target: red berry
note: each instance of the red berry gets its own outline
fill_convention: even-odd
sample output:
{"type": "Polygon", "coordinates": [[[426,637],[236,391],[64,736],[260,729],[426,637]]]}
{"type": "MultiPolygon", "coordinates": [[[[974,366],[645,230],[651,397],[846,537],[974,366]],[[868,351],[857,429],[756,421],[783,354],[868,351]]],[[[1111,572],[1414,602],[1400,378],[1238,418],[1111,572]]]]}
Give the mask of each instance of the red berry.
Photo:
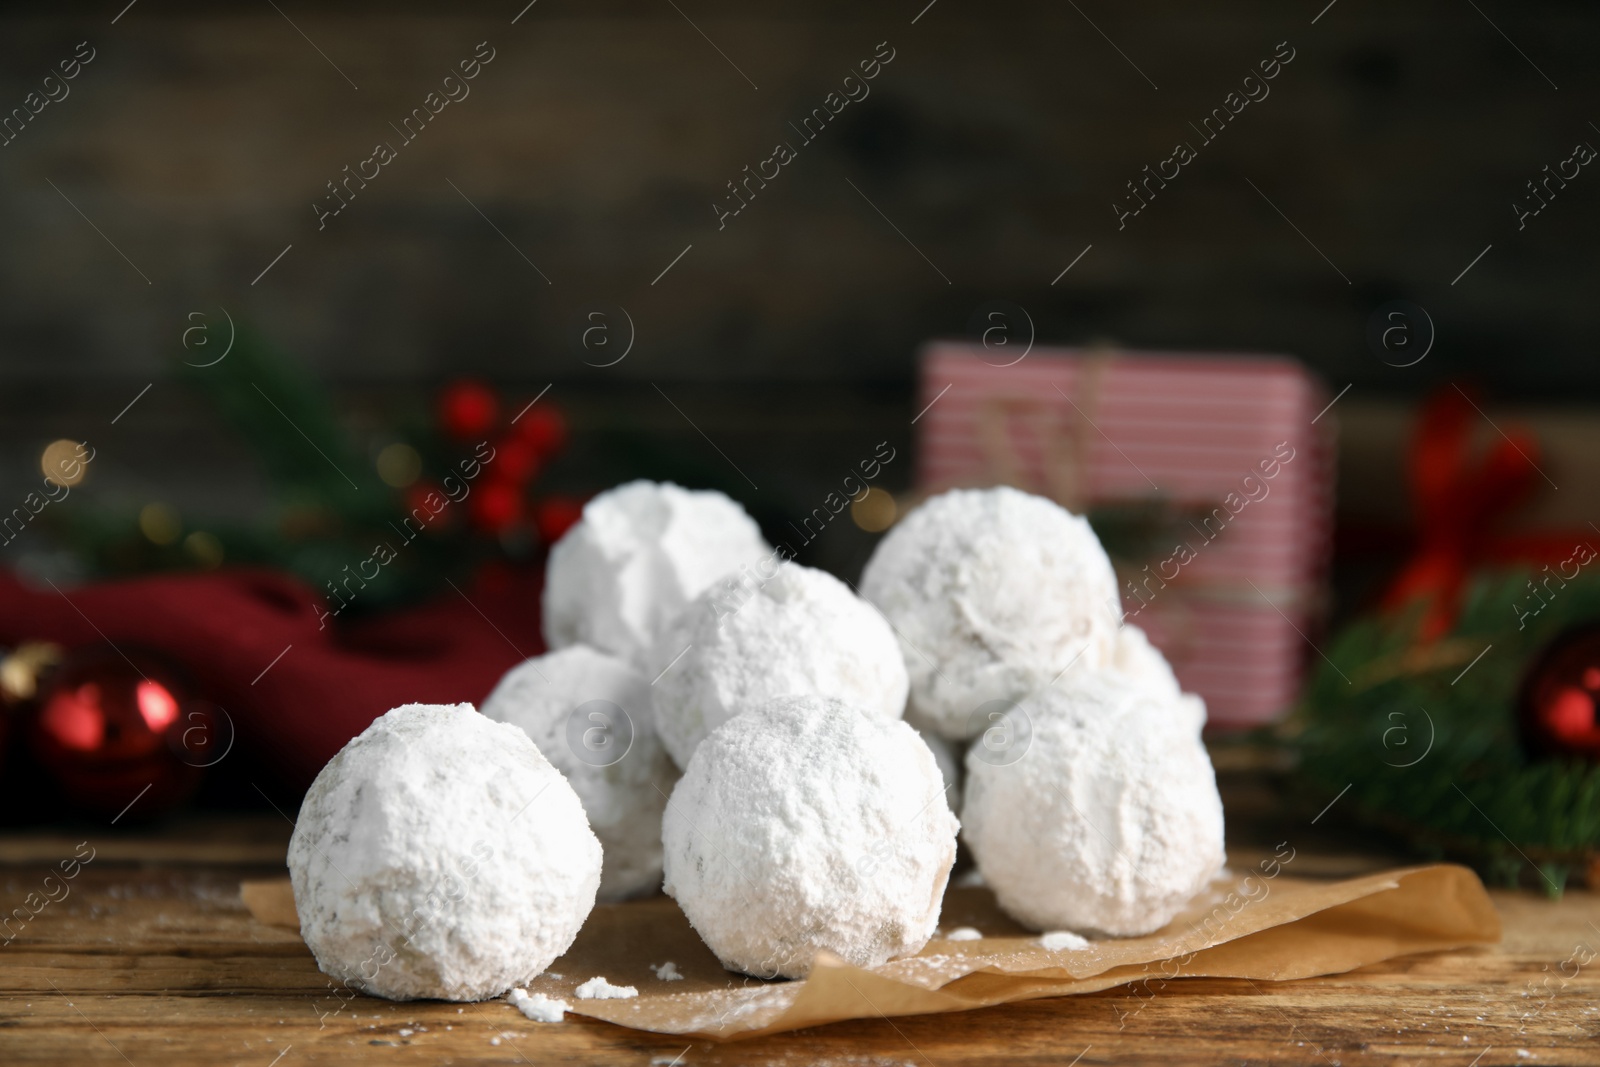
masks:
{"type": "Polygon", "coordinates": [[[524,439],[508,436],[495,444],[495,455],[490,465],[493,476],[499,480],[518,485],[526,485],[538,471],[540,457],[534,444],[524,439]]]}
{"type": "Polygon", "coordinates": [[[450,384],[440,395],[438,416],[440,425],[448,436],[461,441],[480,439],[494,427],[498,417],[498,397],[489,387],[478,381],[464,380],[450,384]]]}
{"type": "Polygon", "coordinates": [[[559,451],[565,444],[567,437],[567,423],[559,408],[547,403],[536,404],[518,419],[515,430],[526,441],[535,448],[539,456],[548,457],[559,451]]]}
{"type": "Polygon", "coordinates": [[[539,501],[535,506],[535,525],[542,541],[547,544],[552,544],[582,518],[583,502],[576,498],[565,496],[550,496],[539,501]]]}
{"type": "Polygon", "coordinates": [[[484,532],[499,534],[515,524],[522,514],[522,496],[518,486],[502,481],[488,481],[475,488],[468,500],[469,512],[475,525],[484,532]]]}

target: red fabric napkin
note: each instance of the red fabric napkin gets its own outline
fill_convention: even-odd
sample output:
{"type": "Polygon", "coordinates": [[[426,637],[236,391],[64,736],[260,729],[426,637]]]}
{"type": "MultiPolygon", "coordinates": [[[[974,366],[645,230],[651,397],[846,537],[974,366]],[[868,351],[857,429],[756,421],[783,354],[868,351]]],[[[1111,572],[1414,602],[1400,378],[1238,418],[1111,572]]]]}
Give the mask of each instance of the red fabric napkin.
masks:
{"type": "Polygon", "coordinates": [[[306,584],[278,572],[244,569],[205,574],[163,575],[58,589],[28,585],[0,570],[0,646],[27,640],[50,640],[71,649],[112,644],[137,661],[136,652],[153,653],[183,670],[198,696],[221,706],[236,729],[239,745],[246,745],[289,786],[303,790],[329,758],[380,714],[404,703],[480,703],[508,668],[543,651],[538,608],[543,568],[500,571],[420,606],[352,622],[330,618],[319,628],[322,599],[306,584]]]}

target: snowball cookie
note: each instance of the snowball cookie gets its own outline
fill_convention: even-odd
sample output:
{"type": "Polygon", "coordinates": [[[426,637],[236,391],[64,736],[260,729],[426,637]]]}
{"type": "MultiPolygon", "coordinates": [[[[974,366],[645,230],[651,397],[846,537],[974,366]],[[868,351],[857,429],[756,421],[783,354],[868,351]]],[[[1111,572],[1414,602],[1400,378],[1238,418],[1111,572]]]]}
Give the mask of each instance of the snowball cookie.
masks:
{"type": "Polygon", "coordinates": [[[804,977],[818,950],[828,950],[863,968],[920,950],[934,931],[955,852],[958,824],[943,800],[943,782],[932,754],[908,725],[825,697],[786,697],[723,723],[697,748],[673,794],[663,824],[666,893],[675,897],[694,928],[727,968],[762,977],[804,977]]]}
{"type": "Polygon", "coordinates": [[[1020,705],[1028,718],[1028,742],[995,758],[977,744],[969,751],[961,833],[1003,909],[1020,922],[1039,930],[1069,929],[1123,936],[1147,934],[1165,925],[1220,869],[1224,861],[1223,815],[1212,766],[1195,732],[1177,722],[1173,698],[1158,697],[1114,672],[1088,676],[1074,672],[1020,705]]]}
{"type": "Polygon", "coordinates": [[[814,695],[837,699],[886,719],[899,719],[905,708],[909,680],[895,636],[883,617],[839,580],[822,571],[785,561],[750,577],[734,576],[716,582],[663,630],[655,645],[650,665],[652,698],[661,737],[671,757],[684,767],[701,739],[733,716],[783,696],[814,695]]]}
{"type": "Polygon", "coordinates": [[[960,741],[974,735],[983,717],[974,714],[989,701],[1015,699],[1047,685],[1071,665],[1098,670],[1110,661],[1120,611],[1116,582],[1110,562],[1086,520],[1048,500],[1007,487],[982,490],[954,490],[931,498],[905,516],[878,544],[862,575],[862,594],[882,610],[898,634],[909,673],[911,711],[942,736],[960,741]]]}
{"type": "Polygon", "coordinates": [[[771,554],[757,526],[740,505],[720,492],[686,490],[674,484],[634,481],[600,494],[584,505],[583,516],[551,549],[542,601],[544,637],[551,649],[582,642],[642,667],[659,629],[716,579],[771,554]]]}
{"type": "Polygon", "coordinates": [[[1183,721],[1198,733],[1206,722],[1206,709],[1203,699],[1197,695],[1182,692],[1173,670],[1161,652],[1152,645],[1143,629],[1131,624],[1125,624],[1117,630],[1111,668],[1137,685],[1148,690],[1154,695],[1170,700],[1183,721]]]}
{"type": "Polygon", "coordinates": [[[612,902],[657,890],[661,880],[660,816],[679,773],[659,741],[654,725],[648,681],[625,662],[584,645],[574,645],[529,660],[509,671],[481,707],[485,717],[521,727],[577,793],[604,852],[599,899],[612,902]]]}
{"type": "Polygon", "coordinates": [[[468,705],[410,705],[385,713],[343,748],[318,774],[303,802],[287,856],[302,934],[323,972],[357,990],[392,999],[435,998],[462,1001],[494,997],[542,972],[569,947],[594,903],[601,870],[601,845],[590,830],[577,795],[519,728],[486,719],[468,705]]]}

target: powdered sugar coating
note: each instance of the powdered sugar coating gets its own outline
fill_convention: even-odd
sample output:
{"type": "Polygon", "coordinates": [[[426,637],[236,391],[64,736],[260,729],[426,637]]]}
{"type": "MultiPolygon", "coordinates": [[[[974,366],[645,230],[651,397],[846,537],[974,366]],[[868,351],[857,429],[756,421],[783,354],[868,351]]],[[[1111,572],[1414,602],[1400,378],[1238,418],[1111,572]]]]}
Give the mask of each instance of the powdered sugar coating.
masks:
{"type": "Polygon", "coordinates": [[[820,697],[784,698],[724,723],[696,749],[664,818],[665,888],[726,968],[764,977],[802,977],[810,971],[817,950],[827,950],[863,968],[921,950],[935,929],[955,850],[956,820],[943,801],[942,781],[931,753],[909,726],[820,697]]]}
{"type": "Polygon", "coordinates": [[[519,726],[574,788],[605,853],[598,899],[611,902],[657,890],[661,880],[660,819],[678,772],[657,736],[648,680],[626,662],[584,645],[574,645],[528,660],[507,673],[482,705],[485,717],[519,726]]]}
{"type": "Polygon", "coordinates": [[[659,630],[717,578],[771,553],[756,525],[739,504],[721,493],[641,480],[627,483],[593,497],[583,508],[583,517],[551,548],[542,603],[545,642],[551,649],[581,642],[630,661],[641,669],[659,630]]]}
{"type": "Polygon", "coordinates": [[[679,766],[684,766],[703,737],[731,718],[782,696],[812,695],[832,698],[887,719],[900,718],[906,704],[908,678],[894,633],[879,613],[831,574],[785,561],[752,576],[722,578],[663,630],[652,655],[652,698],[662,742],[679,766]]]}
{"type": "Polygon", "coordinates": [[[946,800],[952,811],[959,811],[962,805],[964,772],[963,759],[964,745],[944,739],[931,731],[921,729],[914,726],[920,739],[926,744],[933,755],[944,782],[946,800]]]}
{"type": "Polygon", "coordinates": [[[387,712],[343,748],[319,773],[303,802],[287,856],[302,935],[325,973],[365,992],[391,999],[433,998],[460,1001],[489,998],[536,976],[569,947],[594,904],[602,855],[576,794],[519,728],[485,719],[469,705],[409,705],[387,712]]]}
{"type": "Polygon", "coordinates": [[[1038,930],[1078,930],[1122,936],[1141,935],[1161,928],[1216,874],[1224,862],[1222,809],[1209,757],[1193,731],[1176,726],[1174,702],[1151,694],[1118,674],[1080,675],[1074,672],[1022,704],[1032,726],[1029,748],[1017,762],[1003,765],[979,758],[976,747],[969,753],[962,835],[1001,906],[1018,921],[1038,930]]]}
{"type": "Polygon", "coordinates": [[[1207,712],[1203,699],[1195,694],[1183,693],[1171,666],[1161,652],[1152,645],[1143,629],[1131,624],[1125,624],[1117,630],[1111,669],[1152,694],[1170,701],[1180,720],[1198,734],[1205,724],[1207,712]]]}
{"type": "Polygon", "coordinates": [[[1170,665],[1161,652],[1151,644],[1145,631],[1133,624],[1124,624],[1116,631],[1111,667],[1137,684],[1155,694],[1173,696],[1182,690],[1170,665]]]}
{"type": "Polygon", "coordinates": [[[900,637],[910,680],[910,704],[917,717],[943,736],[963,740],[976,732],[973,714],[988,701],[1015,699],[1041,688],[1073,664],[1097,671],[1110,662],[1119,611],[1115,578],[1109,560],[1087,522],[1049,500],[1007,487],[979,490],[953,490],[928,499],[892,528],[876,548],[863,573],[861,592],[882,610],[900,637]]]}

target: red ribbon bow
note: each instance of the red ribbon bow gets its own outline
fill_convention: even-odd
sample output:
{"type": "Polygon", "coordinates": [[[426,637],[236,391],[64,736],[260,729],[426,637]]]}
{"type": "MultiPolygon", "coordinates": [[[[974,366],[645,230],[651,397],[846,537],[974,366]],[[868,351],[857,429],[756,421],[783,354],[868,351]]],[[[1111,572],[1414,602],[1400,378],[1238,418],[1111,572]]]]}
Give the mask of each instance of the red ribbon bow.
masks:
{"type": "MultiPolygon", "coordinates": [[[[1455,386],[1435,394],[1425,405],[1415,429],[1408,458],[1409,474],[1418,520],[1418,546],[1413,556],[1396,576],[1383,597],[1382,606],[1391,610],[1411,607],[1422,600],[1424,611],[1419,637],[1428,642],[1449,632],[1459,611],[1462,588],[1470,571],[1486,563],[1528,557],[1531,546],[1525,541],[1513,542],[1495,536],[1495,529],[1530,496],[1540,476],[1537,465],[1540,449],[1533,435],[1520,427],[1506,426],[1483,453],[1475,455],[1471,446],[1473,429],[1483,414],[1466,392],[1455,386]]],[[[1533,556],[1545,556],[1551,547],[1542,538],[1533,556]]]]}

